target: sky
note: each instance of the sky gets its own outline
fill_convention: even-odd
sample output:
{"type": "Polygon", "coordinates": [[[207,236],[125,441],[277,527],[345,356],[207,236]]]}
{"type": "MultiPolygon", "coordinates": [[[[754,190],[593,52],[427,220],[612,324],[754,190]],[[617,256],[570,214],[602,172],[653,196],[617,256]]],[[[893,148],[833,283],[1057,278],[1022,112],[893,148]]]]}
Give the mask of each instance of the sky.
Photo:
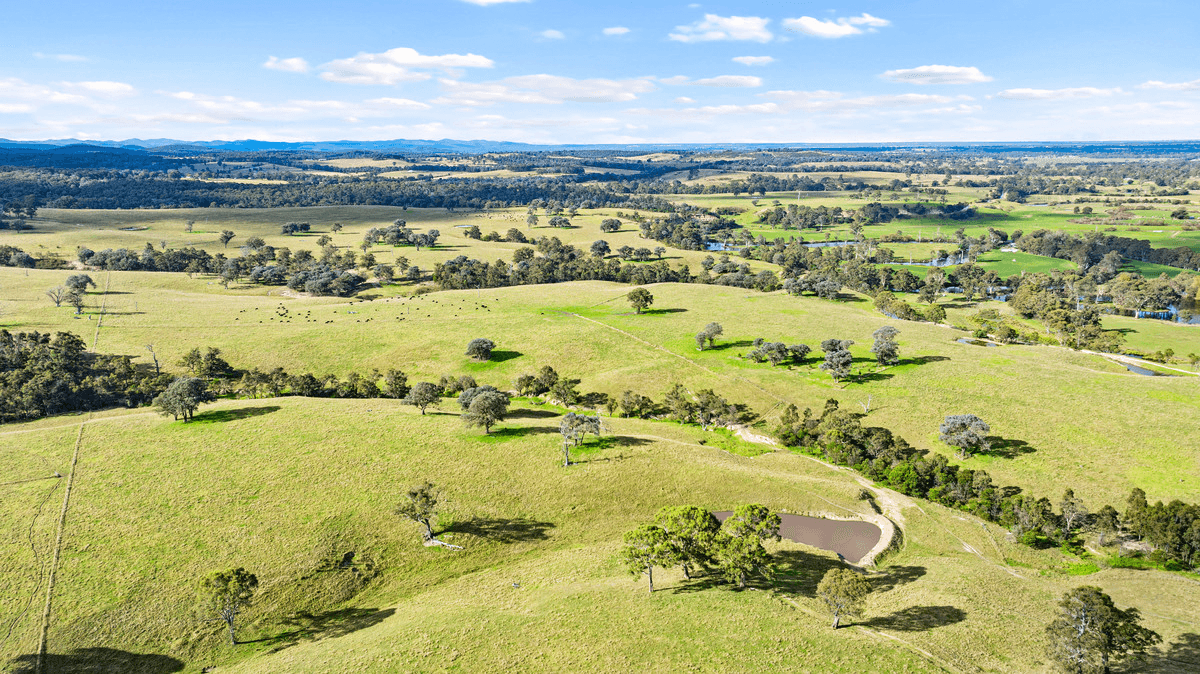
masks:
{"type": "Polygon", "coordinates": [[[98,2],[6,2],[0,57],[0,137],[16,140],[64,139],[305,140],[476,139],[545,143],[795,143],[1176,140],[1200,138],[1200,60],[1196,56],[1200,3],[1186,0],[948,2],[944,0],[857,1],[830,3],[761,1],[699,2],[541,0],[241,1],[96,3],[98,2]]]}

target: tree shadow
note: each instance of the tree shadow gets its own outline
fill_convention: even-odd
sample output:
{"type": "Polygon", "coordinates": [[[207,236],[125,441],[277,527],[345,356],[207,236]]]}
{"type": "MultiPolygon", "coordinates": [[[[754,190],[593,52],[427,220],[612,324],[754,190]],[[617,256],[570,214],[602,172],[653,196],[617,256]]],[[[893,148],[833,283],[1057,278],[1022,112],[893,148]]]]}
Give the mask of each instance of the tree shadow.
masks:
{"type": "Polygon", "coordinates": [[[278,627],[287,631],[278,635],[240,643],[264,643],[274,646],[269,652],[275,652],[305,642],[336,638],[373,626],[394,615],[396,609],[358,608],[346,608],[317,614],[304,612],[281,620],[277,623],[278,627]]]}
{"type": "Polygon", "coordinates": [[[898,365],[922,365],[934,362],[939,362],[952,360],[949,357],[937,355],[928,355],[924,356],[920,356],[901,359],[898,365]]]}
{"type": "Polygon", "coordinates": [[[875,372],[866,372],[846,377],[846,381],[860,384],[869,382],[884,381],[894,378],[895,374],[875,372]]]}
{"type": "MultiPolygon", "coordinates": [[[[142,654],[101,647],[75,649],[68,653],[49,653],[45,656],[44,671],[59,673],[92,674],[168,674],[183,670],[186,663],[170,656],[155,654],[142,654]]],[[[9,666],[14,674],[33,674],[37,669],[38,654],[20,655],[9,662],[9,666]]]]}
{"type": "Polygon", "coordinates": [[[540,427],[505,427],[491,430],[490,433],[479,435],[479,439],[485,439],[502,440],[519,438],[533,435],[554,434],[558,433],[558,428],[540,427]]]}
{"type": "Polygon", "coordinates": [[[875,617],[860,624],[869,627],[911,632],[924,631],[961,622],[967,617],[966,612],[956,607],[950,606],[912,606],[895,612],[887,616],[875,617]]]}
{"type": "Polygon", "coordinates": [[[990,448],[987,454],[1009,459],[1017,458],[1022,455],[1036,452],[1037,450],[1026,442],[1022,440],[1014,439],[1007,439],[997,436],[988,436],[987,439],[990,444],[990,448]]]}
{"type": "Polygon", "coordinates": [[[603,450],[621,447],[636,447],[650,444],[653,442],[644,438],[625,436],[610,435],[601,437],[593,441],[589,441],[575,449],[588,450],[603,450]]]}
{"type": "Polygon", "coordinates": [[[743,348],[753,346],[753,340],[736,340],[738,341],[721,342],[717,343],[713,346],[705,349],[707,351],[723,351],[728,349],[743,348]]]}
{"type": "Polygon", "coordinates": [[[550,410],[529,409],[525,408],[517,408],[509,411],[506,417],[514,419],[519,418],[551,418],[561,416],[557,412],[550,410]]]}
{"type": "Polygon", "coordinates": [[[815,596],[818,584],[829,570],[835,568],[846,568],[846,565],[835,558],[817,555],[797,550],[779,550],[772,555],[776,571],[773,581],[761,581],[774,588],[792,594],[807,596],[815,596]]]}
{"type": "Polygon", "coordinates": [[[1115,671],[1142,672],[1147,672],[1155,674],[1182,674],[1200,671],[1200,634],[1190,633],[1180,634],[1177,640],[1168,645],[1166,649],[1149,653],[1145,658],[1127,663],[1122,667],[1115,668],[1115,671]]]}
{"type": "Polygon", "coordinates": [[[889,591],[903,585],[916,581],[927,573],[926,567],[918,566],[894,566],[886,569],[885,573],[870,579],[874,591],[880,593],[889,591]]]}
{"type": "Polygon", "coordinates": [[[647,309],[642,312],[643,315],[657,315],[679,313],[687,312],[689,310],[685,308],[665,308],[663,309],[647,309]]]}
{"type": "Polygon", "coordinates": [[[501,543],[510,543],[547,540],[551,529],[556,528],[553,523],[524,518],[513,518],[509,519],[478,517],[473,517],[467,520],[456,522],[442,529],[440,533],[448,533],[465,534],[501,543]]]}
{"type": "Polygon", "coordinates": [[[834,297],[835,301],[847,303],[859,303],[866,302],[868,299],[854,295],[839,293],[834,297]]]}
{"type": "Polygon", "coordinates": [[[490,355],[488,362],[499,363],[514,359],[522,356],[523,354],[515,351],[501,350],[493,350],[490,355]]]}
{"type": "Polygon", "coordinates": [[[193,424],[225,422],[266,415],[280,410],[281,406],[270,405],[259,407],[249,407],[232,410],[212,410],[195,415],[189,423],[193,424]]]}

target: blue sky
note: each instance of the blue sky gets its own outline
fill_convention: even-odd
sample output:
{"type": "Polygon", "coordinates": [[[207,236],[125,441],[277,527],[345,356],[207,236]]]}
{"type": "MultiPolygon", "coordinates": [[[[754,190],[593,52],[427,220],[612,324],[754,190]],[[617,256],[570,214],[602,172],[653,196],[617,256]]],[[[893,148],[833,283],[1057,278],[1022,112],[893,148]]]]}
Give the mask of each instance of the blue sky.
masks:
{"type": "Polygon", "coordinates": [[[336,3],[210,0],[204,3],[88,2],[8,3],[0,52],[0,137],[25,140],[57,138],[108,139],[136,138],[306,140],[422,138],[488,139],[546,143],[709,142],[827,142],[1195,139],[1200,136],[1200,61],[1195,57],[1200,3],[1179,1],[957,2],[918,0],[899,2],[584,2],[564,0],[404,0],[336,3]]]}

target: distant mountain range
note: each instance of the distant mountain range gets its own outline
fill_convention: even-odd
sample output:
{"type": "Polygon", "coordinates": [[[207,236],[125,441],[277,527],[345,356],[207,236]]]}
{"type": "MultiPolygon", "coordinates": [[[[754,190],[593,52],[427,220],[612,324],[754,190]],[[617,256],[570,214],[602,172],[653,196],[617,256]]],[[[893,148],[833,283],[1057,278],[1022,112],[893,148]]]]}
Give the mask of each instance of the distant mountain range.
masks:
{"type": "Polygon", "coordinates": [[[0,149],[64,152],[90,152],[102,149],[113,151],[155,151],[172,150],[256,152],[263,151],[302,151],[328,153],[360,152],[476,153],[581,150],[617,151],[647,151],[682,150],[697,151],[771,149],[785,148],[842,151],[883,152],[895,151],[976,152],[1083,154],[1200,154],[1200,141],[1145,141],[970,143],[757,143],[570,144],[550,145],[500,141],[443,139],[437,140],[401,139],[373,141],[325,141],[279,142],[253,140],[221,141],[185,141],[174,139],[130,139],[118,141],[63,139],[36,141],[14,141],[0,138],[0,149]]]}

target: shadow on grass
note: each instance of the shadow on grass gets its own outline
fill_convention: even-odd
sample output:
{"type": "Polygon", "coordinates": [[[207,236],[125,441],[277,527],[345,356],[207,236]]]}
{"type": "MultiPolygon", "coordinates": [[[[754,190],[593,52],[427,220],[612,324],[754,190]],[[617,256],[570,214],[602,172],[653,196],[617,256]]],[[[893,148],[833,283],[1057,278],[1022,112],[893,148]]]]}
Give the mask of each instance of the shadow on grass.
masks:
{"type": "Polygon", "coordinates": [[[317,614],[301,613],[279,621],[276,626],[287,631],[278,635],[240,643],[258,643],[269,644],[273,646],[270,652],[278,651],[305,642],[336,638],[376,625],[394,614],[396,609],[358,608],[346,608],[317,614]]]}
{"type": "Polygon", "coordinates": [[[664,309],[647,309],[642,312],[642,315],[658,315],[678,313],[683,313],[689,310],[685,308],[666,308],[664,309]]]}
{"type": "Polygon", "coordinates": [[[499,363],[514,359],[522,356],[523,354],[517,351],[499,350],[493,350],[487,362],[495,363],[499,363]]]}
{"type": "Polygon", "coordinates": [[[523,518],[513,518],[509,519],[478,517],[473,517],[467,520],[456,522],[442,529],[440,533],[449,533],[466,534],[501,543],[510,543],[547,540],[551,529],[556,528],[553,523],[523,518]]]}
{"type": "Polygon", "coordinates": [[[866,298],[854,295],[838,293],[834,299],[837,301],[847,303],[858,303],[867,302],[866,298]]]}
{"type": "Polygon", "coordinates": [[[478,435],[478,439],[486,441],[501,441],[535,435],[554,434],[558,433],[558,428],[542,427],[506,427],[502,428],[495,428],[489,433],[478,435]]]}
{"type": "Polygon", "coordinates": [[[887,568],[883,575],[872,577],[870,581],[874,591],[880,593],[889,591],[903,585],[916,581],[927,573],[926,567],[918,566],[896,566],[887,568]]]}
{"type": "Polygon", "coordinates": [[[281,410],[280,406],[271,405],[260,407],[249,407],[232,410],[213,410],[197,414],[191,419],[190,424],[219,423],[261,416],[281,410]]]}
{"type": "Polygon", "coordinates": [[[934,362],[939,362],[952,360],[949,357],[937,355],[928,355],[902,359],[901,359],[898,365],[922,365],[934,362]]]}
{"type": "Polygon", "coordinates": [[[875,372],[865,372],[846,377],[846,382],[857,383],[865,383],[870,382],[885,381],[889,379],[894,378],[895,374],[875,372]]]}
{"type": "Polygon", "coordinates": [[[719,342],[712,346],[705,349],[707,351],[722,351],[730,349],[743,348],[753,346],[753,340],[736,340],[738,341],[723,342],[719,342]]]}
{"type": "Polygon", "coordinates": [[[572,449],[573,452],[581,450],[585,452],[592,450],[603,450],[621,447],[636,447],[651,444],[653,441],[643,438],[611,435],[609,436],[603,436],[593,441],[588,441],[578,447],[572,449]]]}
{"type": "Polygon", "coordinates": [[[1200,671],[1200,634],[1190,633],[1180,634],[1177,640],[1168,645],[1164,650],[1149,653],[1146,657],[1114,668],[1118,672],[1149,672],[1155,674],[1177,674],[1192,673],[1200,671]]]}
{"type": "Polygon", "coordinates": [[[531,418],[535,419],[557,417],[561,415],[553,410],[532,409],[521,408],[510,410],[505,418],[515,419],[520,418],[531,418]]]}
{"type": "Polygon", "coordinates": [[[887,616],[874,617],[860,624],[868,627],[911,632],[925,631],[961,622],[967,617],[966,612],[956,607],[950,606],[912,606],[895,612],[887,616]]]}
{"type": "MultiPolygon", "coordinates": [[[[180,671],[186,666],[184,662],[166,655],[133,653],[105,647],[75,649],[68,653],[48,653],[45,658],[43,671],[58,673],[97,674],[105,674],[118,672],[132,674],[167,674],[180,671]]],[[[11,661],[5,671],[10,671],[16,674],[32,674],[37,671],[38,654],[20,655],[11,661]]]]}
{"type": "Polygon", "coordinates": [[[1016,458],[1022,455],[1036,452],[1037,450],[1026,442],[1022,440],[1014,439],[1007,439],[996,436],[990,436],[986,439],[990,442],[990,449],[986,454],[1011,459],[1016,458]]]}

